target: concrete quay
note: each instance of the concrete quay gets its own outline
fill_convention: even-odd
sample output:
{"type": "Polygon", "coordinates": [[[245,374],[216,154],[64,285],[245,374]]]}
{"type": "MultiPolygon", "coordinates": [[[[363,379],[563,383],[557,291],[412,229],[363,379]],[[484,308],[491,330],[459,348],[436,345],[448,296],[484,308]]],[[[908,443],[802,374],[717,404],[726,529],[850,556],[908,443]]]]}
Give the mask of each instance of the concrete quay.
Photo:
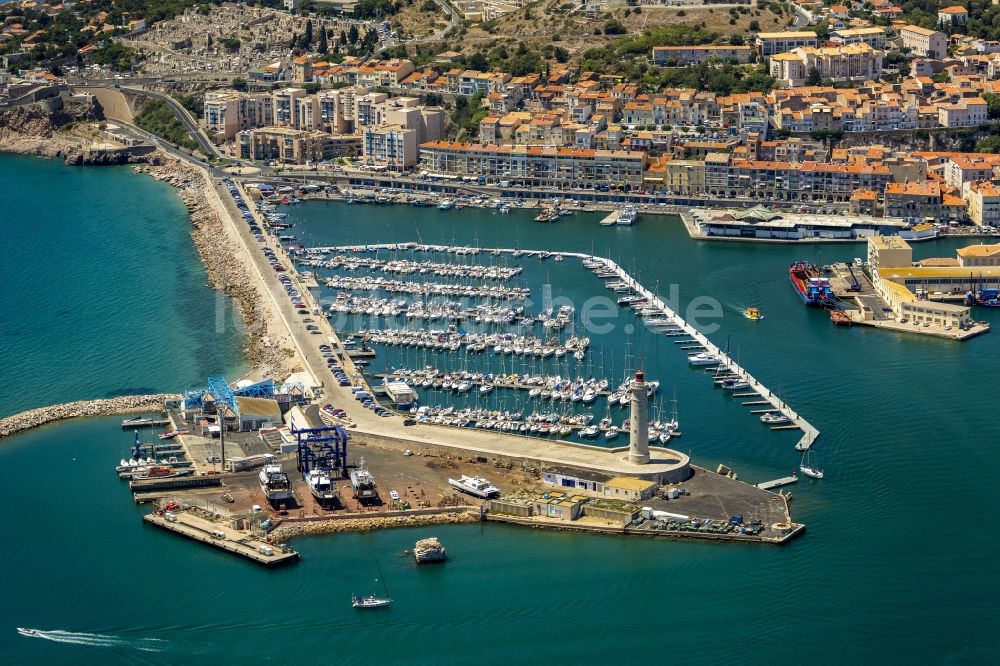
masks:
{"type": "Polygon", "coordinates": [[[233,529],[227,522],[213,521],[185,510],[175,512],[156,512],[142,516],[145,522],[182,536],[214,547],[264,566],[271,568],[290,563],[299,559],[298,553],[253,537],[247,532],[233,529]]]}

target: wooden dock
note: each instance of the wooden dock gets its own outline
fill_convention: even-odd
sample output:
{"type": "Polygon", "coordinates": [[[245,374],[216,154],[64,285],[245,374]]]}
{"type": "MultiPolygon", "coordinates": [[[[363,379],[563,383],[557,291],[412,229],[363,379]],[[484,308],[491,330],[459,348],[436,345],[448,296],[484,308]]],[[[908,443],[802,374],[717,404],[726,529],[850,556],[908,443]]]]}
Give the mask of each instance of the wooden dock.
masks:
{"type": "Polygon", "coordinates": [[[290,563],[299,559],[299,554],[293,550],[264,542],[254,538],[248,533],[232,529],[227,523],[212,521],[187,511],[154,513],[143,516],[143,521],[195,541],[197,541],[270,568],[290,563]]]}

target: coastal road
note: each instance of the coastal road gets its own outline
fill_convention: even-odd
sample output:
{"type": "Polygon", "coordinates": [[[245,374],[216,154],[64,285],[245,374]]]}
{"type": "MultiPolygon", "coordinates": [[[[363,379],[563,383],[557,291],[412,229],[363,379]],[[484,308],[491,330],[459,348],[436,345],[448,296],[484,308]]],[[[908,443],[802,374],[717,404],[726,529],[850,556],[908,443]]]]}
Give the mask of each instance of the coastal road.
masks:
{"type": "MultiPolygon", "coordinates": [[[[192,115],[175,99],[169,95],[134,86],[120,85],[120,82],[115,82],[114,87],[124,93],[153,98],[162,101],[170,108],[172,112],[182,123],[187,131],[198,144],[204,154],[220,158],[225,157],[210,139],[205,135],[192,115]]],[[[87,83],[74,85],[73,87],[84,89],[97,87],[102,88],[107,88],[108,84],[87,83]]]]}

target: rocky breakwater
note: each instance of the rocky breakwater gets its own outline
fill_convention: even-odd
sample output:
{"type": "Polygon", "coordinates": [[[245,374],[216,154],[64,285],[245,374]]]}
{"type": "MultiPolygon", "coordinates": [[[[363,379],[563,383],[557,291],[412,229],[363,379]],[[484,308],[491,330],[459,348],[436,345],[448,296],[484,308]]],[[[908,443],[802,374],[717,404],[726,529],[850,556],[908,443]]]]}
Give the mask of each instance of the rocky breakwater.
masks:
{"type": "Polygon", "coordinates": [[[430,525],[457,524],[480,522],[479,513],[463,512],[454,512],[413,515],[375,517],[365,518],[344,518],[321,520],[311,520],[298,522],[288,521],[283,522],[270,533],[271,541],[283,541],[298,536],[359,531],[371,531],[388,528],[415,527],[430,525]]]}
{"type": "Polygon", "coordinates": [[[24,411],[0,420],[0,439],[52,422],[65,419],[162,410],[165,401],[183,397],[178,394],[156,394],[152,395],[121,396],[113,398],[65,403],[24,411]]]}
{"type": "Polygon", "coordinates": [[[238,306],[245,331],[245,357],[252,367],[268,371],[273,378],[281,379],[300,369],[291,346],[282,344],[282,326],[267,306],[259,280],[254,279],[241,253],[242,248],[226,232],[217,210],[207,198],[214,195],[208,176],[200,169],[158,152],[156,163],[135,167],[135,172],[146,173],[175,187],[189,212],[192,228],[191,235],[201,258],[206,267],[211,287],[224,291],[238,306]]]}

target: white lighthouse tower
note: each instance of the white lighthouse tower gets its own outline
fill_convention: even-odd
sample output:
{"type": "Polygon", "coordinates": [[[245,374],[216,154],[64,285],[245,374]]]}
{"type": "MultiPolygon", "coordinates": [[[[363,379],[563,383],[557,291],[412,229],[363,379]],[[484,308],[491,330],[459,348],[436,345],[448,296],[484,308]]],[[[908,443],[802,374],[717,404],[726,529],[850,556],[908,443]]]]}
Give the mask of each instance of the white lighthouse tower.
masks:
{"type": "Polygon", "coordinates": [[[630,441],[628,461],[633,464],[647,464],[650,460],[648,444],[648,395],[643,372],[638,370],[631,387],[630,434],[630,441]]]}

